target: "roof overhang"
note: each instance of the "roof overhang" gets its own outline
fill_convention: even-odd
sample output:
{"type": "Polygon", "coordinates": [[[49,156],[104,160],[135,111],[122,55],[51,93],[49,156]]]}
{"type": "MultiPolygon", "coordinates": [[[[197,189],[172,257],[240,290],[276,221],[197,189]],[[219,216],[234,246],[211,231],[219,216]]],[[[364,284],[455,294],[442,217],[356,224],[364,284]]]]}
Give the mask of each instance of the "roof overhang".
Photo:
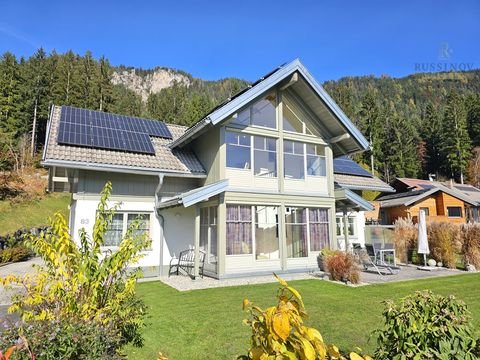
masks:
{"type": "Polygon", "coordinates": [[[216,109],[170,144],[171,148],[183,145],[190,141],[209,125],[214,126],[228,118],[273,87],[285,81],[289,82],[292,75],[296,73],[300,74],[298,81],[289,87],[288,91],[298,94],[302,101],[314,111],[325,125],[329,132],[328,136],[331,141],[335,156],[364,151],[369,148],[369,143],[362,134],[299,60],[296,59],[273,73],[242,94],[216,109]]]}
{"type": "Polygon", "coordinates": [[[464,202],[473,206],[478,206],[477,202],[470,199],[468,197],[453,191],[446,187],[435,187],[409,200],[404,203],[405,206],[410,206],[419,201],[423,199],[440,191],[441,191],[464,202]]]}
{"type": "Polygon", "coordinates": [[[49,159],[41,162],[41,165],[47,167],[60,167],[96,171],[104,171],[120,173],[125,173],[141,175],[149,175],[156,176],[162,174],[166,176],[184,177],[193,178],[206,178],[206,174],[202,173],[196,173],[180,172],[171,170],[137,167],[131,167],[105,164],[82,162],[49,159]]]}
{"type": "Polygon", "coordinates": [[[172,199],[157,204],[157,209],[163,209],[171,207],[183,205],[186,208],[206,200],[210,198],[226,191],[229,183],[228,178],[199,188],[194,189],[176,196],[172,199]]]}
{"type": "Polygon", "coordinates": [[[335,201],[337,210],[358,211],[370,211],[374,210],[374,206],[360,196],[348,189],[341,188],[337,188],[335,191],[335,201]]]}

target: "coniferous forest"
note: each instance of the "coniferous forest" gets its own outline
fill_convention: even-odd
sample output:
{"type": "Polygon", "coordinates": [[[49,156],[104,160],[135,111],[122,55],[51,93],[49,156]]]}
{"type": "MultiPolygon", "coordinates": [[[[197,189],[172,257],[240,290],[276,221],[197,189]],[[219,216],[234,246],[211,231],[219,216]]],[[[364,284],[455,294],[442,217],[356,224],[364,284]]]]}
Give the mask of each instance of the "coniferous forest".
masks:
{"type": "MultiPolygon", "coordinates": [[[[356,160],[371,168],[372,164],[376,175],[388,182],[397,177],[409,177],[426,178],[432,174],[438,179],[452,178],[479,186],[480,178],[480,70],[464,72],[419,73],[402,78],[364,76],[343,78],[337,81],[327,81],[323,86],[369,140],[372,150],[356,156],[356,160]]],[[[8,52],[0,56],[0,170],[17,170],[38,159],[42,150],[47,122],[51,105],[69,105],[122,114],[148,117],[188,126],[198,120],[212,108],[247,85],[247,81],[231,78],[214,81],[203,81],[181,71],[190,80],[188,85],[179,82],[156,93],[150,94],[145,102],[133,91],[120,84],[115,85],[111,82],[113,73],[125,67],[113,67],[105,57],[95,58],[89,51],[82,56],[71,51],[61,54],[54,52],[49,54],[40,49],[27,59],[20,58],[8,52]]],[[[136,74],[148,74],[151,70],[136,69],[136,74]]]]}

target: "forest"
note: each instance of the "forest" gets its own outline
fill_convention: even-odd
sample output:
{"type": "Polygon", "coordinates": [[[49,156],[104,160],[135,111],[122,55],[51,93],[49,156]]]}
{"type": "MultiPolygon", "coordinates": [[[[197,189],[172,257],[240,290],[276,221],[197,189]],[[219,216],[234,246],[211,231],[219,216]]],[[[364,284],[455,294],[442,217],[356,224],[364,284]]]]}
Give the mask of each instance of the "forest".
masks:
{"type": "MultiPolygon", "coordinates": [[[[402,78],[360,76],[325,82],[323,86],[369,140],[372,149],[354,158],[387,182],[399,177],[435,178],[439,180],[453,179],[479,185],[480,181],[480,70],[461,72],[418,73],[402,78]]],[[[188,126],[198,120],[216,105],[248,85],[247,81],[229,77],[216,81],[207,81],[193,77],[182,71],[177,71],[189,77],[190,84],[175,83],[170,87],[149,95],[145,103],[141,97],[121,84],[113,85],[111,79],[114,72],[126,68],[112,66],[106,57],[94,58],[91,52],[80,55],[71,51],[61,54],[54,52],[47,54],[42,48],[28,58],[19,58],[8,51],[0,57],[0,170],[19,170],[38,161],[43,147],[46,126],[51,105],[69,105],[122,114],[151,118],[188,126]]],[[[144,75],[154,70],[135,69],[136,74],[144,75]]]]}

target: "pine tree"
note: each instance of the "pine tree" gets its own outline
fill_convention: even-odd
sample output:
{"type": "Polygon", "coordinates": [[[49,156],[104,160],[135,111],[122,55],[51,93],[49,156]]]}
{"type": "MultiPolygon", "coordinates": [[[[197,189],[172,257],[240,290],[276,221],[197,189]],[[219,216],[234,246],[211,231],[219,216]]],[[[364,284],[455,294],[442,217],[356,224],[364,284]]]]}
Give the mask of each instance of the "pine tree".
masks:
{"type": "Polygon", "coordinates": [[[447,97],[442,130],[442,145],[441,150],[446,159],[452,177],[459,176],[461,184],[464,180],[464,174],[471,156],[471,141],[468,134],[467,127],[467,116],[463,100],[457,92],[451,91],[447,97]]]}
{"type": "Polygon", "coordinates": [[[480,146],[480,94],[472,94],[467,97],[465,101],[467,116],[468,129],[469,135],[472,141],[472,146],[480,146]]]}
{"type": "Polygon", "coordinates": [[[108,111],[113,102],[113,86],[111,80],[112,74],[112,70],[108,60],[103,56],[99,59],[98,70],[98,81],[99,107],[99,111],[108,111]]]}
{"type": "Polygon", "coordinates": [[[14,138],[20,135],[22,128],[21,124],[22,120],[22,116],[20,102],[21,97],[20,86],[20,72],[19,65],[15,56],[11,52],[6,52],[0,59],[0,132],[11,134],[14,138]]]}
{"type": "Polygon", "coordinates": [[[382,130],[382,123],[380,115],[380,110],[378,106],[374,92],[369,90],[362,101],[360,111],[359,110],[360,121],[359,125],[364,134],[366,134],[370,144],[370,164],[372,173],[375,173],[375,164],[379,162],[382,157],[382,138],[381,134],[382,130]]]}
{"type": "Polygon", "coordinates": [[[431,102],[428,102],[425,108],[422,119],[421,135],[425,142],[426,154],[426,160],[425,169],[426,175],[434,174],[438,177],[440,166],[445,160],[442,156],[441,149],[441,125],[440,118],[437,111],[431,102]]]}

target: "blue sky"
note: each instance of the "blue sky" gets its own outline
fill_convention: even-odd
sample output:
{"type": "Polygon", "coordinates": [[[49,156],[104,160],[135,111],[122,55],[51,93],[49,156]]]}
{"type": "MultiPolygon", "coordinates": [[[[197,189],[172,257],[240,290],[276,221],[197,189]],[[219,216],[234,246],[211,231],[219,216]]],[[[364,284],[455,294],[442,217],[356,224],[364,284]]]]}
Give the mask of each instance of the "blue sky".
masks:
{"type": "Polygon", "coordinates": [[[205,79],[217,79],[230,76],[253,80],[284,62],[299,57],[318,80],[322,81],[352,75],[386,74],[397,77],[414,73],[420,64],[436,64],[480,67],[480,0],[436,1],[282,1],[205,1],[144,1],[58,0],[42,1],[2,0],[0,6],[0,52],[11,51],[17,55],[30,56],[40,45],[48,51],[64,52],[70,49],[81,54],[90,49],[95,57],[106,56],[113,65],[126,65],[146,68],[165,66],[180,69],[205,79]]]}

